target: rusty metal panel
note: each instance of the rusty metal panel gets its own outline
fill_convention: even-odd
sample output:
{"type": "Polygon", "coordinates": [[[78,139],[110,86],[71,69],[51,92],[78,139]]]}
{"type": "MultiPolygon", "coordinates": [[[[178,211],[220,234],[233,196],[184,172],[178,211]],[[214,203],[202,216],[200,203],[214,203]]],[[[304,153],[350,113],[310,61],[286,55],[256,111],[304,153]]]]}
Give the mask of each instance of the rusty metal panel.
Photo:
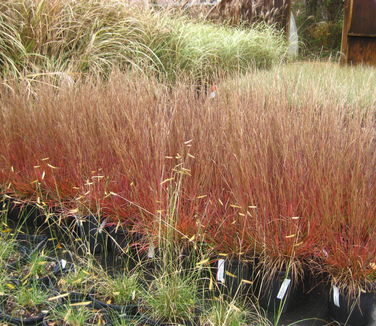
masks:
{"type": "Polygon", "coordinates": [[[376,65],[376,0],[346,0],[345,12],[345,16],[342,39],[342,48],[343,58],[342,62],[352,63],[353,64],[362,63],[376,65]]]}
{"type": "Polygon", "coordinates": [[[376,0],[353,0],[351,20],[351,24],[349,32],[352,35],[356,34],[363,35],[372,35],[376,36],[376,0]]]}
{"type": "Polygon", "coordinates": [[[376,65],[376,38],[370,37],[348,37],[348,51],[347,62],[351,64],[357,64],[361,63],[365,64],[376,65]]]}

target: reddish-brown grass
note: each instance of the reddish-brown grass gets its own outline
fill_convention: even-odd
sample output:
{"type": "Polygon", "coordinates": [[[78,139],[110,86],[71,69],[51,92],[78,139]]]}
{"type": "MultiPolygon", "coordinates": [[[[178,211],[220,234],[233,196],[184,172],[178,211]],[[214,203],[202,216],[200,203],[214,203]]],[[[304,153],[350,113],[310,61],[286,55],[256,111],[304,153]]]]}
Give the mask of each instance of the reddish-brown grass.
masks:
{"type": "Polygon", "coordinates": [[[198,96],[192,87],[179,84],[172,89],[139,76],[114,74],[108,82],[92,81],[57,90],[49,86],[39,87],[32,96],[25,96],[22,85],[15,85],[16,91],[2,90],[0,101],[0,117],[3,128],[0,132],[1,183],[8,186],[7,191],[30,200],[61,201],[69,208],[78,207],[85,213],[87,209],[100,212],[105,218],[131,225],[135,229],[152,235],[172,227],[176,232],[174,238],[205,237],[218,251],[256,253],[273,269],[285,268],[293,261],[296,273],[302,272],[300,262],[312,259],[325,259],[333,276],[348,280],[346,272],[360,266],[355,272],[357,282],[370,271],[375,256],[376,176],[375,131],[374,112],[353,106],[347,107],[334,101],[310,98],[308,89],[302,89],[302,101],[292,100],[289,88],[282,80],[272,92],[256,82],[246,87],[237,85],[219,87],[218,96],[211,100],[204,94],[198,96]]]}

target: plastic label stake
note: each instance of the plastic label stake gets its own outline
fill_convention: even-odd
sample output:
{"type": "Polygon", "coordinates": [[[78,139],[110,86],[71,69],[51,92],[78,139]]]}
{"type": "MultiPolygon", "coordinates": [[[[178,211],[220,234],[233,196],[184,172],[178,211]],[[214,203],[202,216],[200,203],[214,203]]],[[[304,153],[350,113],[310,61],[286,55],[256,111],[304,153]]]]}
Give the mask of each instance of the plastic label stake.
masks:
{"type": "Polygon", "coordinates": [[[224,274],[225,264],[225,260],[223,259],[219,259],[218,262],[217,278],[217,282],[218,281],[223,283],[225,280],[225,276],[224,278],[225,272],[224,274]]]}
{"type": "Polygon", "coordinates": [[[333,301],[334,305],[338,307],[339,308],[340,308],[339,293],[339,288],[335,286],[333,286],[333,301]]]}
{"type": "Polygon", "coordinates": [[[61,259],[61,266],[64,270],[66,266],[67,265],[67,261],[63,259],[61,259]]]}
{"type": "Polygon", "coordinates": [[[284,279],[284,280],[281,285],[281,286],[277,295],[277,299],[278,299],[282,300],[284,297],[286,293],[291,282],[291,280],[289,279],[284,279]]]}
{"type": "Polygon", "coordinates": [[[149,247],[147,255],[148,258],[154,258],[155,254],[155,248],[153,244],[152,243],[149,247]]]}

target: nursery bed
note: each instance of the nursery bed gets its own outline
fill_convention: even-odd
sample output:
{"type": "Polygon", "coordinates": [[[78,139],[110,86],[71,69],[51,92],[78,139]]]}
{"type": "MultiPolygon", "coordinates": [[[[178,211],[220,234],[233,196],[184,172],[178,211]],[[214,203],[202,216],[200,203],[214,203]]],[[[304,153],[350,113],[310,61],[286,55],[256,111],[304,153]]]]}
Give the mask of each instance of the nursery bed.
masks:
{"type": "MultiPolygon", "coordinates": [[[[123,281],[131,273],[143,279],[136,282],[142,289],[142,303],[147,302],[151,318],[159,319],[156,309],[169,305],[155,305],[153,294],[169,297],[159,288],[186,282],[191,286],[183,298],[195,306],[189,306],[189,318],[196,314],[196,303],[205,317],[200,323],[207,326],[222,308],[232,312],[242,326],[255,316],[254,325],[327,325],[330,315],[338,320],[349,315],[347,300],[356,306],[355,298],[361,298],[362,309],[367,312],[376,289],[376,207],[374,203],[376,186],[375,124],[376,92],[374,70],[365,67],[342,68],[330,63],[302,64],[298,63],[250,73],[246,78],[228,79],[213,85],[182,80],[171,86],[151,77],[113,72],[106,81],[87,78],[75,82],[74,87],[44,84],[33,86],[14,81],[14,86],[1,88],[0,115],[4,127],[1,131],[0,176],[1,214],[15,219],[0,226],[5,233],[15,227],[26,233],[45,236],[37,250],[53,250],[57,256],[77,265],[84,263],[97,283],[87,282],[101,300],[116,304],[136,300],[133,295],[126,301],[105,290],[115,288],[117,271],[123,281]],[[287,310],[279,319],[271,316],[266,321],[264,309],[281,311],[287,310]],[[233,305],[221,298],[232,297],[239,291],[244,296],[233,305]],[[186,280],[196,272],[204,282],[186,280]],[[123,228],[120,233],[114,234],[114,226],[123,228]],[[321,281],[327,285],[322,288],[314,286],[321,281]],[[306,297],[304,291],[316,288],[306,297]],[[114,246],[111,236],[121,244],[114,246]]],[[[358,305],[352,315],[361,320],[358,305]]],[[[353,326],[366,324],[352,322],[353,326]]],[[[58,290],[66,289],[62,283],[58,290]]]]}
{"type": "MultiPolygon", "coordinates": [[[[330,290],[328,286],[316,286],[310,293],[305,296],[304,301],[299,303],[296,307],[281,315],[278,325],[316,326],[332,325],[328,313],[328,294],[330,290]]],[[[115,252],[111,251],[105,253],[95,254],[94,256],[101,265],[110,273],[124,268],[124,259],[115,252]]],[[[29,236],[25,234],[20,238],[25,246],[27,243],[33,250],[33,245],[40,250],[43,248],[40,244],[45,242],[46,238],[40,235],[36,236],[29,236]],[[40,239],[40,242],[35,242],[35,239],[40,239]],[[32,242],[29,243],[24,239],[28,239],[32,242]]],[[[58,260],[71,258],[69,254],[61,252],[56,258],[58,260]]],[[[376,325],[376,309],[374,309],[373,318],[367,326],[372,326],[376,325]]],[[[101,308],[101,304],[94,300],[93,303],[96,308],[101,308]]],[[[274,316],[270,314],[267,316],[272,323],[274,319],[274,316]]],[[[76,298],[74,302],[86,301],[85,300],[76,298]]],[[[145,321],[143,322],[140,321],[140,325],[144,325],[145,321]]],[[[105,325],[112,325],[110,321],[105,325]]],[[[151,323],[150,319],[146,324],[151,323]]],[[[35,233],[37,233],[37,229],[34,229],[35,233]]],[[[48,247],[50,244],[44,244],[48,247]]],[[[92,300],[90,297],[86,300],[92,300]]],[[[152,322],[153,326],[156,322],[152,322]]],[[[130,267],[133,268],[134,264],[130,267]]]]}

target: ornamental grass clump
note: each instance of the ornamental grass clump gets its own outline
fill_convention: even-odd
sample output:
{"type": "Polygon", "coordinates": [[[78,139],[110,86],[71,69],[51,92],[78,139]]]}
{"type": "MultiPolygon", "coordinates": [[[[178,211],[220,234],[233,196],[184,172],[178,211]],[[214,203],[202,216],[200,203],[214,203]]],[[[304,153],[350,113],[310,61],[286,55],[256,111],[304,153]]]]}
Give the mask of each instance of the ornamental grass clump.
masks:
{"type": "Polygon", "coordinates": [[[167,274],[169,273],[163,274],[153,280],[143,297],[145,313],[158,321],[169,322],[174,322],[193,321],[198,302],[197,301],[198,296],[197,279],[191,275],[184,275],[178,271],[173,272],[175,273],[167,274]]]}
{"type": "Polygon", "coordinates": [[[77,266],[75,269],[69,272],[61,278],[58,282],[58,288],[63,292],[76,292],[89,293],[92,289],[94,284],[93,279],[96,279],[96,275],[91,270],[87,269],[77,266]]]}
{"type": "Polygon", "coordinates": [[[135,303],[139,300],[141,289],[139,282],[140,276],[136,274],[118,274],[113,277],[106,275],[103,279],[99,281],[99,285],[97,288],[98,298],[102,301],[108,304],[125,305],[135,303]]]}
{"type": "Polygon", "coordinates": [[[342,87],[354,87],[360,92],[344,99],[345,89],[341,89],[342,74],[329,63],[313,63],[299,69],[294,65],[276,68],[272,72],[260,71],[248,76],[247,80],[227,81],[219,85],[215,97],[198,96],[193,83],[177,82],[174,87],[168,87],[151,78],[134,74],[113,73],[106,82],[94,78],[57,89],[51,86],[36,86],[30,96],[25,85],[13,83],[12,90],[3,86],[0,93],[0,122],[3,127],[0,131],[0,182],[10,194],[34,201],[58,201],[69,210],[101,212],[101,218],[124,224],[131,230],[156,238],[162,235],[174,243],[181,239],[206,241],[219,253],[257,255],[271,273],[286,269],[299,278],[303,273],[304,265],[315,266],[324,259],[325,263],[320,265],[320,272],[329,269],[335,278],[349,279],[350,271],[354,271],[358,280],[368,279],[374,262],[367,258],[374,256],[375,234],[375,121],[374,90],[363,83],[363,78],[372,81],[375,77],[373,69],[346,68],[355,84],[342,87]],[[361,272],[355,268],[355,253],[360,245],[364,249],[361,272]],[[328,73],[315,83],[316,69],[322,71],[328,66],[328,73]],[[342,257],[350,252],[351,261],[344,269],[342,257]],[[328,259],[322,256],[324,248],[329,253],[328,259]]]}
{"type": "MultiPolygon", "coordinates": [[[[371,148],[375,142],[373,92],[359,76],[372,80],[375,76],[373,70],[346,68],[350,78],[358,81],[354,86],[365,96],[346,98],[342,95],[347,91],[338,85],[344,74],[333,66],[334,76],[323,73],[324,67],[331,68],[331,64],[317,65],[322,77],[316,70],[315,65],[298,68],[294,65],[279,68],[272,73],[262,72],[263,78],[251,76],[241,85],[233,83],[227,92],[242,87],[242,96],[248,98],[248,107],[244,107],[242,98],[233,104],[228,111],[238,110],[237,119],[231,123],[239,127],[226,134],[233,134],[234,142],[226,160],[224,171],[228,171],[228,181],[240,214],[250,215],[251,231],[249,237],[270,272],[288,267],[294,275],[301,275],[303,271],[302,262],[311,262],[322,243],[331,243],[331,239],[338,239],[342,227],[349,230],[349,239],[344,242],[335,241],[338,250],[331,251],[334,256],[348,251],[348,244],[366,246],[370,256],[374,255],[372,235],[375,231],[375,176],[374,172],[375,156],[371,148]],[[320,75],[320,83],[308,86],[308,78],[320,75]],[[327,87],[321,87],[323,81],[327,87]],[[336,101],[331,100],[334,95],[336,101]]],[[[369,266],[370,260],[366,259],[361,265],[369,266]]],[[[338,266],[328,266],[338,270],[338,266]]]]}
{"type": "Polygon", "coordinates": [[[45,318],[45,324],[51,326],[60,324],[64,325],[77,326],[84,326],[105,325],[108,319],[104,311],[93,309],[89,307],[81,306],[76,307],[66,304],[65,305],[61,305],[51,310],[50,314],[45,318]]]}
{"type": "Polygon", "coordinates": [[[244,326],[253,323],[256,325],[268,325],[267,320],[263,320],[262,315],[259,313],[253,312],[253,307],[245,307],[242,303],[234,301],[228,301],[221,299],[217,299],[210,302],[210,306],[205,309],[205,313],[200,317],[200,321],[202,325],[209,326],[244,326]]]}
{"type": "Polygon", "coordinates": [[[4,237],[1,234],[0,241],[0,266],[2,269],[6,267],[9,264],[17,263],[20,258],[21,256],[22,258],[22,252],[19,252],[16,244],[15,240],[4,237]]]}
{"type": "Polygon", "coordinates": [[[0,5],[0,67],[6,79],[21,78],[28,82],[39,81],[41,76],[49,76],[49,82],[56,84],[71,83],[88,75],[99,75],[106,78],[115,68],[123,71],[136,70],[163,79],[174,80],[183,73],[197,78],[212,79],[219,71],[224,73],[243,71],[255,66],[268,67],[280,59],[285,50],[285,45],[281,34],[267,26],[241,30],[211,25],[204,22],[191,23],[188,19],[171,15],[167,10],[159,12],[148,10],[119,1],[89,0],[91,1],[4,0],[0,5]]]}
{"type": "Polygon", "coordinates": [[[174,61],[170,60],[171,53],[166,52],[166,62],[165,67],[172,66],[167,69],[168,72],[173,71],[188,74],[196,80],[203,81],[207,80],[222,73],[232,73],[237,74],[246,72],[255,68],[269,68],[273,65],[283,60],[285,48],[284,40],[281,33],[267,25],[255,25],[251,28],[234,28],[206,23],[197,23],[190,22],[185,19],[180,19],[172,22],[173,26],[173,36],[176,37],[176,57],[174,61]]]}
{"type": "Polygon", "coordinates": [[[123,80],[103,89],[107,95],[97,91],[97,85],[79,87],[72,93],[70,88],[57,95],[52,87],[40,87],[41,94],[33,105],[32,113],[26,109],[30,100],[21,96],[17,102],[18,109],[12,111],[3,105],[2,117],[8,121],[4,134],[4,150],[8,153],[4,155],[2,174],[2,182],[11,186],[8,190],[16,189],[17,195],[38,201],[38,196],[46,201],[61,202],[69,208],[77,206],[84,210],[97,212],[100,206],[106,215],[115,219],[124,213],[124,221],[140,213],[139,207],[151,212],[156,212],[159,184],[163,180],[164,144],[163,130],[167,131],[163,112],[154,109],[162,110],[165,99],[162,91],[149,87],[144,79],[145,89],[141,88],[142,79],[128,85],[127,91],[121,86],[123,80]],[[149,108],[149,115],[139,109],[140,107],[149,108]],[[156,95],[160,104],[153,104],[156,95]],[[24,133],[20,139],[16,135],[20,132],[24,133]],[[128,95],[133,93],[138,94],[137,98],[128,95]],[[123,99],[117,98],[117,94],[123,94],[123,99]],[[162,130],[156,138],[156,130],[162,130]],[[16,141],[17,148],[12,150],[16,141]],[[62,110],[54,110],[58,106],[62,110]],[[139,128],[143,123],[145,128],[139,128]]]}
{"type": "Polygon", "coordinates": [[[42,288],[38,285],[34,283],[28,285],[13,286],[12,290],[8,290],[8,292],[0,298],[0,305],[2,310],[2,314],[5,315],[23,320],[30,318],[35,318],[42,317],[48,312],[49,306],[48,300],[49,294],[47,290],[42,288]]]}
{"type": "MultiPolygon", "coordinates": [[[[343,228],[339,230],[330,230],[325,233],[331,238],[323,244],[322,250],[319,254],[320,260],[325,264],[319,268],[329,274],[331,284],[339,289],[340,293],[351,299],[359,297],[363,293],[374,293],[376,290],[376,263],[375,259],[376,251],[376,245],[371,235],[366,231],[354,230],[350,231],[343,228]],[[357,233],[362,231],[362,234],[357,233]]],[[[373,228],[372,234],[375,234],[375,228],[373,228]]]]}

